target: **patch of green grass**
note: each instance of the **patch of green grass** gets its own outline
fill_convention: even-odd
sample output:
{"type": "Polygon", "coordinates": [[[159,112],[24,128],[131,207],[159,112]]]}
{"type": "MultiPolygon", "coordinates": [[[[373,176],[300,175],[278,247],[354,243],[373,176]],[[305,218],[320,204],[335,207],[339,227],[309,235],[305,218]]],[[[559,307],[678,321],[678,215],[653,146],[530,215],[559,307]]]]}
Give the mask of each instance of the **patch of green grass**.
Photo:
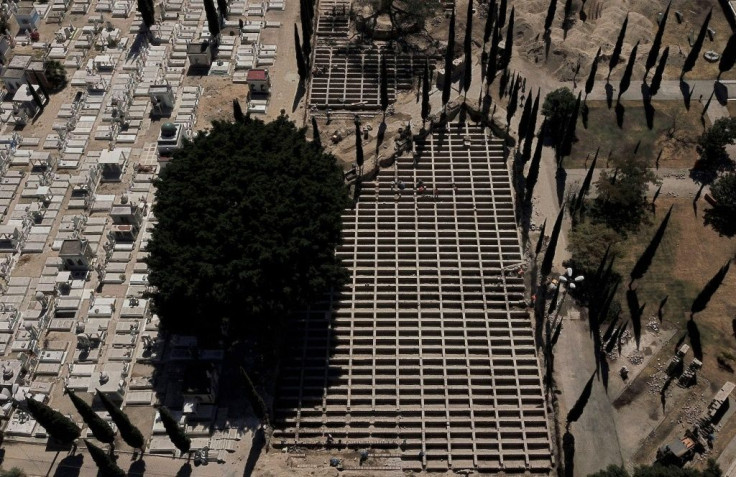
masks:
{"type": "Polygon", "coordinates": [[[691,167],[696,156],[695,147],[697,138],[703,130],[699,107],[694,101],[688,112],[681,101],[652,101],[654,112],[651,129],[648,128],[644,106],[641,101],[621,101],[624,110],[622,127],[618,128],[615,104],[609,110],[605,101],[588,101],[587,129],[581,115],[576,130],[577,141],[573,146],[571,156],[565,160],[565,168],[583,168],[589,155],[591,160],[596,150],[600,147],[599,157],[597,167],[606,167],[609,157],[614,160],[619,157],[632,154],[636,150],[638,155],[646,157],[654,168],[658,154],[663,151],[659,161],[660,167],[691,167]]]}
{"type": "MultiPolygon", "coordinates": [[[[672,266],[676,259],[677,247],[677,237],[680,231],[676,220],[671,220],[649,269],[642,279],[635,281],[633,285],[641,305],[646,305],[642,317],[642,328],[648,322],[651,315],[656,314],[660,303],[666,296],[668,297],[663,314],[663,321],[683,328],[687,318],[686,314],[699,290],[696,284],[676,278],[673,273],[672,266]]],[[[630,277],[630,273],[636,262],[649,243],[667,210],[660,206],[650,225],[644,226],[635,234],[630,234],[619,246],[620,255],[614,266],[615,270],[620,273],[623,279],[618,291],[618,299],[622,305],[624,316],[629,317],[625,295],[630,277]]]]}

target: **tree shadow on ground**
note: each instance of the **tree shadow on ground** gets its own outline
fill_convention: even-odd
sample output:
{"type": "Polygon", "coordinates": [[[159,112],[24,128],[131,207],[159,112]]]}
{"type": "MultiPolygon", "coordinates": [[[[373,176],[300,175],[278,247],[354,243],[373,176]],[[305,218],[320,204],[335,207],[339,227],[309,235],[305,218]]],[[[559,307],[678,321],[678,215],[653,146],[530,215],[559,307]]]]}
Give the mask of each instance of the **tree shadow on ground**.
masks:
{"type": "Polygon", "coordinates": [[[728,88],[724,84],[719,81],[714,83],[714,94],[718,102],[722,106],[726,106],[728,102],[728,88]]]}
{"type": "Polygon", "coordinates": [[[74,454],[66,457],[59,462],[53,477],[78,477],[81,472],[81,468],[85,457],[81,454],[74,454]]]}
{"type": "Polygon", "coordinates": [[[635,290],[630,289],[626,291],[626,298],[627,304],[631,318],[637,350],[639,348],[641,333],[641,318],[645,305],[640,305],[636,291],[635,290]]]}
{"type": "Polygon", "coordinates": [[[134,477],[143,476],[146,470],[146,464],[144,460],[140,459],[135,461],[131,464],[127,473],[129,477],[134,477]]]}
{"type": "Polygon", "coordinates": [[[575,441],[574,437],[568,429],[563,436],[564,467],[564,477],[574,477],[574,465],[575,445],[575,441]]]}
{"type": "Polygon", "coordinates": [[[580,395],[575,403],[566,416],[567,426],[577,421],[581,417],[586,406],[591,396],[594,379],[597,373],[594,371],[582,390],[580,395]]]}
{"type": "Polygon", "coordinates": [[[611,82],[607,82],[605,86],[606,98],[608,109],[611,109],[612,105],[613,93],[613,86],[609,83],[611,82]]]}
{"type": "Polygon", "coordinates": [[[148,34],[141,32],[136,35],[136,36],[131,46],[126,59],[130,59],[138,55],[143,47],[146,46],[148,34]]]}
{"type": "Polygon", "coordinates": [[[189,462],[185,462],[181,467],[176,474],[175,477],[190,477],[192,474],[192,466],[189,462]]]}
{"type": "Polygon", "coordinates": [[[688,111],[690,109],[691,97],[692,97],[693,89],[691,89],[688,83],[687,84],[682,78],[679,83],[681,94],[682,92],[685,107],[688,111]]]}
{"type": "Polygon", "coordinates": [[[246,461],[243,477],[250,477],[252,476],[261,453],[266,443],[265,434],[264,430],[262,428],[258,428],[254,433],[250,451],[246,461]]]}
{"type": "Polygon", "coordinates": [[[658,319],[661,324],[663,320],[664,311],[664,307],[666,304],[668,300],[669,295],[666,295],[660,302],[657,313],[658,319]]]}
{"type": "Polygon", "coordinates": [[[384,120],[379,126],[376,137],[376,156],[380,155],[379,154],[380,147],[383,143],[385,136],[385,135],[387,128],[385,121],[384,120]]]}
{"type": "Polygon", "coordinates": [[[652,105],[651,101],[651,97],[648,97],[643,100],[644,111],[647,127],[651,131],[653,128],[653,123],[656,110],[652,105]]]}
{"type": "Polygon", "coordinates": [[[581,107],[581,113],[582,121],[584,129],[588,129],[589,108],[585,102],[581,107]]]}
{"type": "Polygon", "coordinates": [[[556,190],[558,205],[563,205],[565,186],[566,188],[566,181],[567,173],[563,166],[557,168],[555,176],[556,180],[556,190]]]}
{"type": "Polygon", "coordinates": [[[619,102],[618,101],[615,107],[616,121],[617,125],[620,129],[622,128],[625,116],[625,107],[619,102]]]}
{"type": "Polygon", "coordinates": [[[701,361],[703,360],[703,352],[700,332],[696,323],[693,319],[689,319],[687,323],[687,330],[694,356],[701,361]]]}
{"type": "Polygon", "coordinates": [[[306,89],[304,82],[300,80],[298,84],[298,88],[297,88],[292,106],[292,114],[296,111],[302,99],[305,95],[306,89]]]}

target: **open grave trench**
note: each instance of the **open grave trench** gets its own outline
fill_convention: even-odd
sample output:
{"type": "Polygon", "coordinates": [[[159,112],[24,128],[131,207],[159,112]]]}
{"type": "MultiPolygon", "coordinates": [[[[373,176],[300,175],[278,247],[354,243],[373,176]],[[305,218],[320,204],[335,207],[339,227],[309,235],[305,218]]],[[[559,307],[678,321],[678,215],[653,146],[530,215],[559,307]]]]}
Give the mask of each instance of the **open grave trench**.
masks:
{"type": "Polygon", "coordinates": [[[289,331],[294,358],[283,364],[275,404],[277,420],[273,443],[278,447],[380,449],[400,459],[402,469],[437,471],[472,469],[487,472],[529,472],[546,475],[553,464],[545,403],[530,319],[523,305],[525,286],[518,271],[523,259],[514,219],[512,193],[501,142],[480,126],[453,124],[416,145],[417,156],[399,158],[394,170],[384,170],[374,181],[364,183],[359,203],[343,215],[343,241],[337,252],[351,274],[345,287],[303,314],[289,331]],[[400,193],[395,181],[401,181],[405,187],[400,193]]]}

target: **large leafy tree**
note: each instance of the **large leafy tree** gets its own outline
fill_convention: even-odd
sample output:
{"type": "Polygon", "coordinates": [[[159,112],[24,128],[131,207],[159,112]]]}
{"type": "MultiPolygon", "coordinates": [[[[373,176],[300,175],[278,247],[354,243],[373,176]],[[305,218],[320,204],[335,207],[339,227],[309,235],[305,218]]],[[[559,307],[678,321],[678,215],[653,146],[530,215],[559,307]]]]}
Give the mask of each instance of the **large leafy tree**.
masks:
{"type": "Polygon", "coordinates": [[[555,145],[559,145],[562,141],[565,129],[570,117],[575,110],[576,106],[576,98],[568,87],[562,87],[547,94],[542,105],[542,113],[545,117],[547,121],[548,133],[551,137],[555,145]]]}
{"type": "Polygon", "coordinates": [[[598,195],[594,201],[590,216],[596,222],[606,223],[609,227],[622,232],[629,230],[636,230],[640,224],[648,219],[649,202],[647,198],[648,185],[657,183],[657,177],[649,168],[648,161],[642,156],[631,155],[613,160],[613,171],[602,171],[597,182],[598,195]]]}
{"type": "Polygon", "coordinates": [[[334,157],[311,145],[306,139],[306,129],[299,129],[284,115],[270,123],[248,118],[240,123],[215,122],[208,133],[201,133],[174,153],[172,160],[160,175],[154,211],[159,222],[148,245],[151,284],[156,287],[154,303],[163,325],[170,330],[219,337],[224,330],[234,337],[246,335],[264,347],[272,347],[288,322],[288,313],[341,283],[345,273],[334,253],[340,237],[342,211],[349,204],[342,173],[334,157]]]}
{"type": "Polygon", "coordinates": [[[431,19],[441,7],[441,0],[358,0],[359,8],[365,5],[370,5],[374,11],[373,18],[386,13],[389,17],[393,28],[399,30],[409,29],[415,26],[422,27],[427,19],[431,19]]]}
{"type": "Polygon", "coordinates": [[[724,117],[716,120],[710,128],[702,133],[698,140],[697,150],[700,156],[696,164],[696,169],[716,171],[733,169],[734,163],[726,151],[726,146],[736,142],[736,118],[724,117]]]}
{"type": "Polygon", "coordinates": [[[59,91],[64,88],[67,84],[66,70],[63,64],[56,60],[49,60],[44,65],[44,69],[45,75],[51,87],[52,91],[59,91]]]}
{"type": "Polygon", "coordinates": [[[31,399],[26,399],[26,405],[28,410],[31,415],[46,431],[48,435],[60,442],[67,444],[71,443],[80,436],[81,432],[78,426],[68,418],[59,412],[54,410],[44,403],[31,399]]]}

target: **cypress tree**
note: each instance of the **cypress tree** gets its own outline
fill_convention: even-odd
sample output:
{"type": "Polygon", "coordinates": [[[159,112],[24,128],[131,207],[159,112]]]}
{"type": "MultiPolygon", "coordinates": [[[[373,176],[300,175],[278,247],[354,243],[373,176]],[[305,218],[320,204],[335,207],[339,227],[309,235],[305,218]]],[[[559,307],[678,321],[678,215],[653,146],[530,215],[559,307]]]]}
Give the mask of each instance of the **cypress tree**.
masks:
{"type": "Polygon", "coordinates": [[[538,179],[539,170],[541,162],[542,151],[544,142],[543,137],[543,132],[546,125],[546,119],[542,124],[538,133],[535,151],[530,164],[526,180],[526,193],[525,202],[531,203],[533,195],[533,191],[538,179]]]}
{"type": "Polygon", "coordinates": [[[107,453],[84,438],[84,441],[90,453],[90,455],[97,466],[99,470],[99,475],[106,477],[125,477],[126,473],[120,468],[117,465],[107,453]]]}
{"type": "Polygon", "coordinates": [[[381,77],[380,82],[380,105],[385,117],[386,111],[389,105],[388,88],[388,79],[386,63],[386,58],[384,54],[381,55],[380,72],[381,77]]]}
{"type": "Polygon", "coordinates": [[[31,81],[26,80],[29,91],[34,101],[37,105],[42,113],[45,108],[45,106],[43,100],[42,100],[33,86],[30,82],[31,81]]]}
{"type": "Polygon", "coordinates": [[[541,266],[541,275],[544,279],[550,274],[555,253],[560,232],[564,213],[564,207],[562,207],[554,224],[549,243],[545,252],[541,266]]]}
{"type": "Polygon", "coordinates": [[[536,245],[535,252],[535,257],[538,256],[541,251],[544,241],[544,234],[545,232],[547,219],[545,218],[542,225],[540,229],[540,235],[536,245]]]}
{"type": "Polygon", "coordinates": [[[429,73],[428,58],[425,61],[423,77],[422,82],[422,94],[421,115],[423,123],[423,128],[429,116],[431,110],[430,101],[430,96],[429,92],[430,86],[429,73]]]}
{"type": "Polygon", "coordinates": [[[227,0],[217,0],[217,4],[219,11],[220,14],[222,18],[226,18],[228,13],[228,4],[227,0]]]}
{"type": "Polygon", "coordinates": [[[511,120],[516,112],[518,104],[518,94],[520,87],[520,82],[518,78],[513,84],[511,88],[511,92],[507,108],[507,125],[509,125],[511,120]]]}
{"type": "Polygon", "coordinates": [[[455,28],[455,12],[453,8],[450,20],[447,49],[445,57],[445,79],[443,84],[442,97],[442,102],[444,108],[449,101],[451,92],[452,77],[454,54],[455,28]]]}
{"type": "Polygon", "coordinates": [[[123,440],[131,447],[135,449],[143,449],[145,442],[142,434],[139,429],[132,424],[126,414],[117,406],[109,400],[110,399],[98,390],[97,391],[97,395],[118,429],[123,440]]]}
{"type": "Polygon", "coordinates": [[[576,126],[581,104],[581,92],[579,91],[574,108],[569,117],[566,125],[563,139],[560,148],[560,157],[566,156],[570,154],[572,145],[576,136],[576,126]]]}
{"type": "Polygon", "coordinates": [[[312,18],[310,14],[308,0],[301,0],[301,5],[300,10],[303,38],[302,49],[304,54],[305,64],[308,65],[311,53],[311,37],[313,32],[312,27],[312,18]]]}
{"type": "Polygon", "coordinates": [[[304,58],[302,49],[300,44],[300,40],[298,30],[296,23],[294,24],[295,46],[296,57],[298,72],[301,81],[306,80],[307,76],[307,70],[304,58]]]}
{"type": "Polygon", "coordinates": [[[357,119],[355,122],[356,150],[356,163],[361,170],[364,163],[364,157],[362,143],[362,136],[360,128],[360,123],[357,119]]]}
{"type": "Polygon", "coordinates": [[[507,0],[500,0],[499,12],[498,15],[497,19],[497,23],[499,26],[499,28],[503,28],[506,22],[507,0]]]}
{"type": "Polygon", "coordinates": [[[488,88],[494,82],[497,71],[498,50],[499,36],[499,31],[497,23],[494,27],[494,32],[492,36],[491,42],[491,46],[486,67],[486,83],[488,88]]]}
{"type": "Polygon", "coordinates": [[[628,23],[628,12],[627,14],[621,28],[611,56],[609,62],[609,70],[607,80],[610,79],[611,70],[616,67],[620,59],[620,56],[622,49],[628,23]]]}
{"type": "Polygon", "coordinates": [[[630,279],[629,288],[630,290],[634,281],[642,278],[650,266],[663,237],[671,215],[672,207],[670,208],[657,230],[655,234],[638,260],[630,273],[630,279]]]}
{"type": "Polygon", "coordinates": [[[318,127],[317,121],[315,116],[311,116],[311,120],[313,131],[313,144],[314,144],[316,148],[320,149],[322,147],[321,143],[321,139],[318,127]]]}
{"type": "Polygon", "coordinates": [[[671,3],[670,1],[659,23],[657,31],[647,57],[645,65],[645,72],[644,79],[647,76],[651,68],[655,66],[658,57],[663,35],[665,28],[671,3]]]}
{"type": "Polygon", "coordinates": [[[719,80],[721,75],[725,72],[731,70],[736,62],[736,33],[730,36],[728,41],[721,55],[719,66],[719,74],[717,80],[719,80]]]}
{"type": "Polygon", "coordinates": [[[233,98],[233,107],[234,121],[236,122],[240,122],[244,121],[245,117],[245,116],[242,110],[239,102],[237,98],[233,98]]]}
{"type": "Polygon", "coordinates": [[[71,390],[67,388],[66,391],[74,406],[96,439],[101,442],[108,444],[114,443],[114,430],[102,419],[101,419],[87,403],[79,397],[71,390]]]}
{"type": "Polygon", "coordinates": [[[529,123],[527,127],[527,136],[533,135],[535,130],[537,121],[540,101],[540,97],[541,91],[539,87],[535,98],[531,113],[529,117],[529,123]]]}
{"type": "Polygon", "coordinates": [[[463,86],[466,98],[470,87],[472,79],[472,30],[473,8],[473,0],[469,0],[468,4],[466,26],[464,42],[464,54],[465,56],[464,67],[463,86]]]}
{"type": "Polygon", "coordinates": [[[268,411],[265,402],[257,391],[252,381],[242,366],[240,369],[244,380],[246,396],[253,409],[256,416],[261,422],[268,426],[269,424],[269,420],[268,411]]]}
{"type": "Polygon", "coordinates": [[[177,421],[165,406],[162,406],[158,408],[159,414],[167,434],[174,445],[180,450],[183,455],[189,452],[191,445],[191,440],[182,429],[177,421]]]}
{"type": "Polygon", "coordinates": [[[705,310],[709,301],[721,285],[730,267],[730,259],[709,281],[694,300],[691,309],[691,320],[694,314],[705,310]]]}
{"type": "Polygon", "coordinates": [[[54,410],[47,405],[33,399],[27,398],[25,402],[28,410],[32,417],[45,429],[49,436],[62,443],[67,444],[71,443],[80,436],[81,432],[78,426],[68,418],[59,412],[54,410]]]}
{"type": "Polygon", "coordinates": [[[634,64],[636,60],[636,56],[638,48],[639,43],[638,40],[632,50],[625,69],[624,73],[620,82],[618,100],[620,100],[622,94],[629,88],[634,64]]]}
{"type": "Polygon", "coordinates": [[[592,181],[593,173],[594,173],[600,148],[597,148],[596,152],[582,184],[578,195],[575,201],[572,212],[573,214],[580,210],[583,206],[585,198],[589,190],[592,181]]]}
{"type": "Polygon", "coordinates": [[[155,16],[153,7],[152,3],[148,0],[137,0],[137,9],[141,15],[141,17],[146,28],[149,29],[155,22],[155,16]]]}
{"type": "Polygon", "coordinates": [[[510,63],[512,55],[513,43],[513,37],[514,23],[515,11],[513,6],[510,14],[509,19],[506,35],[506,39],[504,52],[502,64],[506,68],[510,63]]]}
{"type": "Polygon", "coordinates": [[[587,97],[593,89],[595,81],[595,77],[597,72],[598,63],[600,56],[601,52],[601,48],[600,46],[593,60],[588,78],[585,85],[586,99],[587,97]]]}
{"type": "Polygon", "coordinates": [[[50,98],[48,92],[43,84],[43,82],[39,79],[38,75],[34,70],[33,75],[34,77],[40,90],[44,97],[46,102],[47,105],[48,103],[50,98]]]}
{"type": "Polygon", "coordinates": [[[546,35],[549,31],[553,23],[556,11],[557,0],[550,0],[544,25],[544,32],[546,35]]]}
{"type": "Polygon", "coordinates": [[[650,93],[652,96],[656,95],[661,83],[661,82],[667,61],[669,52],[669,47],[667,47],[664,49],[652,79],[650,86],[650,93]]]}
{"type": "Polygon", "coordinates": [[[563,24],[563,28],[566,28],[567,24],[567,20],[570,15],[572,11],[572,0],[566,0],[565,3],[563,11],[564,13],[563,24]]]}
{"type": "Polygon", "coordinates": [[[518,130],[518,134],[519,140],[526,137],[527,127],[528,126],[532,108],[533,100],[530,95],[525,102],[521,117],[519,123],[518,130]]]}
{"type": "Polygon", "coordinates": [[[484,29],[483,44],[483,50],[485,51],[487,44],[493,32],[493,27],[495,19],[496,0],[491,0],[489,4],[488,10],[488,14],[486,20],[484,29]]]}
{"type": "Polygon", "coordinates": [[[213,0],[203,0],[204,6],[205,11],[208,24],[208,29],[213,40],[213,41],[217,41],[220,31],[220,17],[216,10],[214,5],[213,0]]]}
{"type": "Polygon", "coordinates": [[[686,73],[692,70],[695,65],[698,58],[707,33],[708,25],[712,15],[712,7],[702,25],[699,33],[694,44],[684,62],[680,78],[682,79],[686,73]]]}

